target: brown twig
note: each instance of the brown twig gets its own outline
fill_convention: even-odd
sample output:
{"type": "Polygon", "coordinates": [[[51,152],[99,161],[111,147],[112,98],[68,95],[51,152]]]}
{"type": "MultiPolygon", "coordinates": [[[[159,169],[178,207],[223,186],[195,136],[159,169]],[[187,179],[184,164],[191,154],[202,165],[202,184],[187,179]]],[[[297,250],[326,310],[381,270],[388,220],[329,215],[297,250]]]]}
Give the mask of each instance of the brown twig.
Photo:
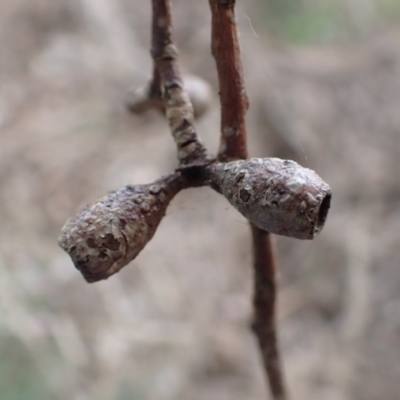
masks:
{"type": "Polygon", "coordinates": [[[221,141],[218,156],[219,161],[224,161],[241,158],[243,159],[247,158],[247,137],[245,119],[245,115],[249,105],[248,99],[245,90],[237,31],[236,27],[234,10],[235,0],[209,0],[212,13],[212,52],[216,61],[220,88],[221,116],[221,141]]]}
{"type": "Polygon", "coordinates": [[[149,91],[148,95],[150,99],[158,100],[162,100],[161,79],[160,74],[155,64],[153,67],[153,74],[152,79],[149,86],[149,91]]]}
{"type": "Polygon", "coordinates": [[[276,300],[276,259],[270,233],[251,224],[253,242],[254,266],[254,278],[255,284],[253,301],[255,312],[255,316],[253,325],[253,329],[257,337],[261,351],[265,368],[268,374],[268,378],[272,394],[276,400],[285,400],[286,398],[278,347],[276,328],[275,304],[276,300]]]}
{"type": "Polygon", "coordinates": [[[173,42],[171,8],[170,0],[152,0],[152,47],[151,52],[160,78],[167,118],[178,149],[178,158],[181,165],[202,165],[208,160],[207,151],[199,140],[194,125],[194,121],[193,108],[188,95],[184,88],[179,66],[177,62],[178,51],[173,42]]]}
{"type": "MultiPolygon", "coordinates": [[[[221,111],[221,139],[218,160],[225,161],[235,159],[243,159],[248,157],[245,117],[249,104],[245,90],[234,10],[235,0],[209,0],[212,14],[212,50],[217,66],[220,87],[221,111]]],[[[275,273],[275,265],[270,234],[252,225],[254,260],[255,282],[254,302],[255,314],[254,330],[260,346],[266,372],[274,398],[281,400],[286,399],[277,342],[275,324],[275,294],[276,290],[275,273]]]]}

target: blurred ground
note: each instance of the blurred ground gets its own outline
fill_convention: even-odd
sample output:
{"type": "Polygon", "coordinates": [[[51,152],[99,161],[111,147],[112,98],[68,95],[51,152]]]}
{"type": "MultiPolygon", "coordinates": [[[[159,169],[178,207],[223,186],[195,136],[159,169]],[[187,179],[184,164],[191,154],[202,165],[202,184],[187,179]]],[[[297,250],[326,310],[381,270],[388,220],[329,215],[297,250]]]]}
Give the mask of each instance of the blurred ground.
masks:
{"type": "MultiPolygon", "coordinates": [[[[151,67],[148,49],[150,12],[148,2],[100,0],[1,0],[0,9],[0,399],[4,400],[74,399],[79,400],[206,400],[265,399],[267,391],[256,346],[250,331],[252,278],[249,234],[246,222],[221,198],[209,189],[189,190],[177,196],[152,242],[130,266],[106,281],[88,286],[56,243],[60,226],[81,206],[108,191],[129,183],[146,183],[175,168],[175,149],[164,120],[154,112],[140,118],[128,114],[122,105],[127,88],[145,83],[151,67]]],[[[246,78],[251,104],[249,115],[250,145],[254,156],[276,156],[292,158],[317,171],[333,188],[333,206],[323,233],[313,243],[277,238],[280,264],[279,330],[288,384],[293,400],[398,400],[400,391],[400,252],[397,234],[400,230],[400,133],[400,34],[396,29],[400,7],[393,1],[298,1],[247,1],[237,5],[246,78]]],[[[209,14],[206,2],[177,0],[173,2],[183,69],[204,76],[217,89],[214,64],[209,51],[209,14]]],[[[219,111],[217,97],[209,114],[198,122],[199,132],[213,151],[218,145],[219,111]]]]}

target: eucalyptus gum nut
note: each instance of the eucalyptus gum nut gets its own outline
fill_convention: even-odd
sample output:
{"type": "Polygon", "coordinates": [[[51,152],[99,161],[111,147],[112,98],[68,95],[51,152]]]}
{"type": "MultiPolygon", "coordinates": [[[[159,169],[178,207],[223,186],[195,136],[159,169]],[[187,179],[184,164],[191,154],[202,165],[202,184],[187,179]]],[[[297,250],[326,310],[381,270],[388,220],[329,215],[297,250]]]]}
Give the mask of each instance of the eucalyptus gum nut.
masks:
{"type": "Polygon", "coordinates": [[[186,90],[188,94],[193,107],[194,113],[195,118],[199,118],[207,112],[211,105],[213,96],[213,92],[211,86],[208,82],[201,78],[197,76],[193,75],[184,75],[183,78],[184,85],[186,90]]]}
{"type": "Polygon", "coordinates": [[[68,220],[62,229],[58,241],[59,245],[69,254],[74,264],[88,282],[93,282],[107,278],[117,272],[135,258],[153,236],[166,211],[167,206],[178,191],[182,188],[178,174],[173,174],[148,185],[126,186],[116,191],[111,192],[97,201],[88,205],[72,219],[68,220]]]}
{"type": "Polygon", "coordinates": [[[326,219],[330,205],[331,193],[329,185],[325,182],[313,171],[303,167],[293,161],[283,160],[276,158],[255,158],[247,160],[241,160],[224,163],[218,163],[210,166],[210,178],[214,187],[221,192],[236,209],[253,224],[272,233],[302,239],[313,239],[322,229],[326,219]]]}
{"type": "Polygon", "coordinates": [[[129,90],[126,96],[126,100],[125,101],[126,105],[131,112],[137,114],[141,114],[145,112],[154,107],[154,101],[149,98],[149,87],[140,87],[138,88],[133,88],[129,90]]]}

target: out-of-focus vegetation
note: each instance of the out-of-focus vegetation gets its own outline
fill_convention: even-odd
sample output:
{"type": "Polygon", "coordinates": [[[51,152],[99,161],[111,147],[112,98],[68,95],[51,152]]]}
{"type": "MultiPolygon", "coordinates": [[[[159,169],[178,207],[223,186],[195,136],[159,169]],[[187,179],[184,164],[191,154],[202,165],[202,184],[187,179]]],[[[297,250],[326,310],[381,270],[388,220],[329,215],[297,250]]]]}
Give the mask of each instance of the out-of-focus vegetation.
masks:
{"type": "Polygon", "coordinates": [[[259,25],[263,25],[271,35],[282,40],[297,44],[312,43],[320,44],[324,43],[343,42],[358,38],[371,33],[389,23],[396,25],[400,25],[400,2],[396,0],[301,0],[294,1],[290,0],[268,0],[266,1],[258,1],[256,6],[260,9],[254,14],[254,21],[259,25]]]}

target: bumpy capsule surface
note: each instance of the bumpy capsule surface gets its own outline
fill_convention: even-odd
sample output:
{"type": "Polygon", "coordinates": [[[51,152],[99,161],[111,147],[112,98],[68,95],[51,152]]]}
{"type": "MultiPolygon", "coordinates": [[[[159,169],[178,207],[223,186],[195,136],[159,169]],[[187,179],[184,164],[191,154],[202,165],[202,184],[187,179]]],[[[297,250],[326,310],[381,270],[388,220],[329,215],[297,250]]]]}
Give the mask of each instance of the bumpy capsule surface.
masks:
{"type": "Polygon", "coordinates": [[[215,188],[220,191],[235,208],[251,222],[260,228],[276,234],[302,239],[312,239],[323,228],[330,205],[331,195],[330,187],[314,171],[302,167],[294,161],[284,160],[276,158],[255,158],[247,160],[242,160],[212,165],[210,177],[215,188]]]}
{"type": "Polygon", "coordinates": [[[88,282],[93,282],[107,278],[117,272],[135,258],[153,236],[163,216],[170,201],[181,188],[178,177],[174,174],[159,180],[149,185],[126,186],[116,191],[111,192],[94,203],[86,206],[77,216],[67,221],[61,231],[58,242],[61,247],[69,254],[74,264],[88,282]]]}

